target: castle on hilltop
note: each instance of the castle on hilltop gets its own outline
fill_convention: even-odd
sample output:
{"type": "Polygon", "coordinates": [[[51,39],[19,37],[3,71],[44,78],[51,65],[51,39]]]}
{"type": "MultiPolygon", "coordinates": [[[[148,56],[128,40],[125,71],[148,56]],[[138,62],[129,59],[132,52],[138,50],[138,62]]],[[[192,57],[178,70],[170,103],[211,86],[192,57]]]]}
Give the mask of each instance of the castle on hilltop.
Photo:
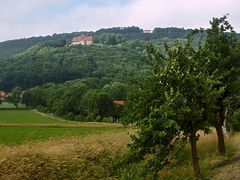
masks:
{"type": "Polygon", "coordinates": [[[88,36],[81,34],[83,35],[78,36],[73,38],[71,42],[71,45],[91,45],[93,42],[93,36],[88,36]]]}

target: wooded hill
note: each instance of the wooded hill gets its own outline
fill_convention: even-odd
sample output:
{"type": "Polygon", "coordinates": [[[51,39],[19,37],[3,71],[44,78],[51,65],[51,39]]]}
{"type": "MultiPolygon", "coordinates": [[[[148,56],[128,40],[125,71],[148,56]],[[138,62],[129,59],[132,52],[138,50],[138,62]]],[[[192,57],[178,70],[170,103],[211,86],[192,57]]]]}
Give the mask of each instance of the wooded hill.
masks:
{"type": "Polygon", "coordinates": [[[101,29],[95,32],[88,32],[84,31],[80,32],[65,33],[61,34],[54,34],[51,36],[44,36],[27,38],[2,42],[0,42],[0,60],[4,58],[6,58],[12,55],[23,51],[29,48],[34,45],[39,44],[50,44],[61,45],[61,42],[64,41],[68,44],[74,36],[79,36],[77,35],[84,34],[93,35],[97,40],[99,36],[100,36],[106,33],[109,33],[120,34],[126,41],[131,40],[152,40],[166,38],[175,38],[173,39],[180,38],[185,38],[186,34],[192,30],[187,30],[179,28],[155,28],[151,34],[147,34],[143,33],[143,30],[138,27],[127,27],[123,28],[117,27],[112,28],[102,29],[101,29]]]}
{"type": "Polygon", "coordinates": [[[0,89],[7,91],[9,91],[16,86],[20,86],[26,89],[49,82],[59,83],[80,78],[93,77],[100,78],[104,77],[116,79],[126,80],[142,72],[146,71],[145,64],[142,60],[142,57],[147,44],[151,43],[163,45],[165,41],[171,42],[174,41],[183,41],[187,34],[191,30],[187,30],[178,28],[155,28],[152,33],[144,33],[143,30],[138,27],[131,27],[121,28],[116,28],[101,29],[95,32],[77,32],[61,34],[55,34],[51,36],[41,37],[35,37],[24,39],[8,41],[0,43],[0,58],[1,64],[0,71],[1,75],[0,80],[0,89]],[[90,46],[77,46],[73,47],[69,46],[72,38],[81,34],[94,35],[94,45],[90,46]]]}
{"type": "Polygon", "coordinates": [[[140,69],[144,70],[144,64],[141,59],[143,47],[131,48],[128,45],[124,46],[99,46],[95,45],[91,46],[68,46],[60,47],[42,46],[36,45],[26,51],[16,55],[8,59],[2,61],[2,64],[0,68],[1,77],[0,78],[0,89],[7,91],[9,91],[16,86],[20,86],[26,89],[49,82],[59,83],[80,78],[95,77],[100,79],[104,77],[109,78],[126,80],[133,76],[138,74],[140,69]]]}

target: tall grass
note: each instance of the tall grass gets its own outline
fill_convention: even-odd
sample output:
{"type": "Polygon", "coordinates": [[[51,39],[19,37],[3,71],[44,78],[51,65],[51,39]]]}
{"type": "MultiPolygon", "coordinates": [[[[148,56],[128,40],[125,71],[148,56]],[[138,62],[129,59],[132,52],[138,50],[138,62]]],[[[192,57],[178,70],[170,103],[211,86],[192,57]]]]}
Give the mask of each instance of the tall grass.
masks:
{"type": "Polygon", "coordinates": [[[0,157],[0,179],[41,179],[111,179],[115,179],[118,177],[111,176],[112,161],[120,156],[125,151],[126,145],[129,141],[129,137],[127,132],[104,132],[106,133],[88,135],[83,138],[68,138],[55,140],[51,140],[46,142],[34,142],[18,146],[19,147],[1,146],[0,157]]]}
{"type": "MultiPolygon", "coordinates": [[[[240,157],[240,134],[237,134],[234,136],[226,139],[226,145],[227,153],[224,155],[219,154],[217,150],[217,136],[215,131],[208,135],[203,135],[205,133],[199,132],[200,136],[199,140],[197,144],[198,148],[198,153],[201,172],[203,179],[218,179],[214,177],[218,174],[216,172],[218,168],[224,168],[229,163],[230,163],[236,159],[236,156],[240,157]],[[239,151],[239,153],[236,152],[239,151]]],[[[189,145],[178,153],[175,161],[170,165],[165,167],[165,168],[158,172],[158,179],[163,180],[193,180],[194,178],[192,163],[190,146],[189,145]]],[[[122,174],[122,179],[141,179],[141,175],[142,169],[141,164],[136,165],[130,165],[122,174]]],[[[150,175],[144,179],[153,179],[153,176],[150,175]]],[[[238,171],[240,173],[240,166],[238,171]]],[[[227,180],[227,178],[223,179],[227,180]]]]}
{"type": "MultiPolygon", "coordinates": [[[[199,160],[201,171],[201,172],[203,179],[214,179],[215,172],[214,174],[214,172],[216,168],[220,167],[224,167],[225,165],[233,160],[237,150],[238,150],[236,144],[239,143],[240,137],[239,135],[234,136],[226,139],[226,145],[227,153],[224,155],[219,154],[217,150],[217,136],[215,131],[212,132],[212,133],[208,135],[204,135],[203,133],[200,133],[200,138],[197,145],[198,146],[199,160]]],[[[190,147],[187,147],[179,156],[178,163],[173,166],[166,168],[159,172],[160,179],[169,180],[193,180],[194,178],[193,174],[193,170],[191,162],[191,156],[190,147]]]]}
{"type": "MultiPolygon", "coordinates": [[[[99,134],[89,134],[81,138],[73,137],[53,139],[43,142],[31,142],[17,146],[12,146],[0,145],[0,179],[74,179],[144,179],[140,176],[141,166],[135,166],[127,171],[123,172],[122,177],[115,176],[112,172],[114,171],[112,162],[116,159],[120,158],[126,150],[126,146],[130,141],[129,134],[125,131],[112,131],[110,132],[103,132],[99,134]]],[[[226,156],[222,156],[217,153],[216,134],[212,133],[211,135],[201,136],[198,143],[199,151],[200,163],[204,179],[217,179],[218,171],[219,168],[225,168],[225,165],[231,162],[236,154],[236,150],[240,151],[239,143],[240,135],[238,134],[231,138],[227,139],[226,143],[228,152],[226,156]]],[[[159,179],[170,180],[189,180],[193,179],[193,173],[191,164],[190,147],[186,147],[179,155],[178,160],[174,165],[165,168],[159,172],[159,179]]],[[[151,175],[147,178],[151,179],[151,175]]]]}

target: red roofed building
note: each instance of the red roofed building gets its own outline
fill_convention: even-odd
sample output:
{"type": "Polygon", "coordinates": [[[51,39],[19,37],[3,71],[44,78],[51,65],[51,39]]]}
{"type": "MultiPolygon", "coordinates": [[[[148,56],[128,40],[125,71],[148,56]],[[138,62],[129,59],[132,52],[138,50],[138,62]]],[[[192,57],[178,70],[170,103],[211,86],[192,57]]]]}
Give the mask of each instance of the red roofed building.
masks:
{"type": "Polygon", "coordinates": [[[0,91],[0,99],[3,100],[4,100],[8,95],[6,92],[2,91],[0,91]]]}
{"type": "Polygon", "coordinates": [[[124,105],[126,103],[123,101],[113,101],[114,104],[119,105],[124,105]]]}
{"type": "Polygon", "coordinates": [[[89,36],[82,35],[75,37],[72,39],[71,45],[91,45],[93,42],[93,36],[89,36]]]}

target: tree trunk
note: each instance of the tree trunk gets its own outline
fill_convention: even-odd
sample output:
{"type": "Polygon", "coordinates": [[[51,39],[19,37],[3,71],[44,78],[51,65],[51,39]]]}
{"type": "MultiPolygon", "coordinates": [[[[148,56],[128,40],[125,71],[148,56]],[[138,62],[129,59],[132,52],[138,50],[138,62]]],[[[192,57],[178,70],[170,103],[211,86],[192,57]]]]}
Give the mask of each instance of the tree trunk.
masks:
{"type": "Polygon", "coordinates": [[[195,178],[196,180],[200,180],[201,178],[200,169],[198,160],[197,149],[197,142],[196,133],[194,130],[192,133],[191,131],[190,139],[191,145],[192,159],[192,163],[194,171],[195,178]]]}
{"type": "Polygon", "coordinates": [[[215,125],[216,130],[218,138],[218,149],[219,153],[224,154],[226,152],[225,145],[224,136],[222,128],[222,124],[218,122],[216,122],[215,125]]]}
{"type": "Polygon", "coordinates": [[[218,149],[219,153],[224,154],[225,154],[226,151],[225,146],[224,135],[222,127],[224,123],[225,119],[225,113],[224,102],[222,99],[220,102],[220,111],[215,113],[217,114],[216,115],[214,125],[215,126],[218,138],[218,149]]]}

